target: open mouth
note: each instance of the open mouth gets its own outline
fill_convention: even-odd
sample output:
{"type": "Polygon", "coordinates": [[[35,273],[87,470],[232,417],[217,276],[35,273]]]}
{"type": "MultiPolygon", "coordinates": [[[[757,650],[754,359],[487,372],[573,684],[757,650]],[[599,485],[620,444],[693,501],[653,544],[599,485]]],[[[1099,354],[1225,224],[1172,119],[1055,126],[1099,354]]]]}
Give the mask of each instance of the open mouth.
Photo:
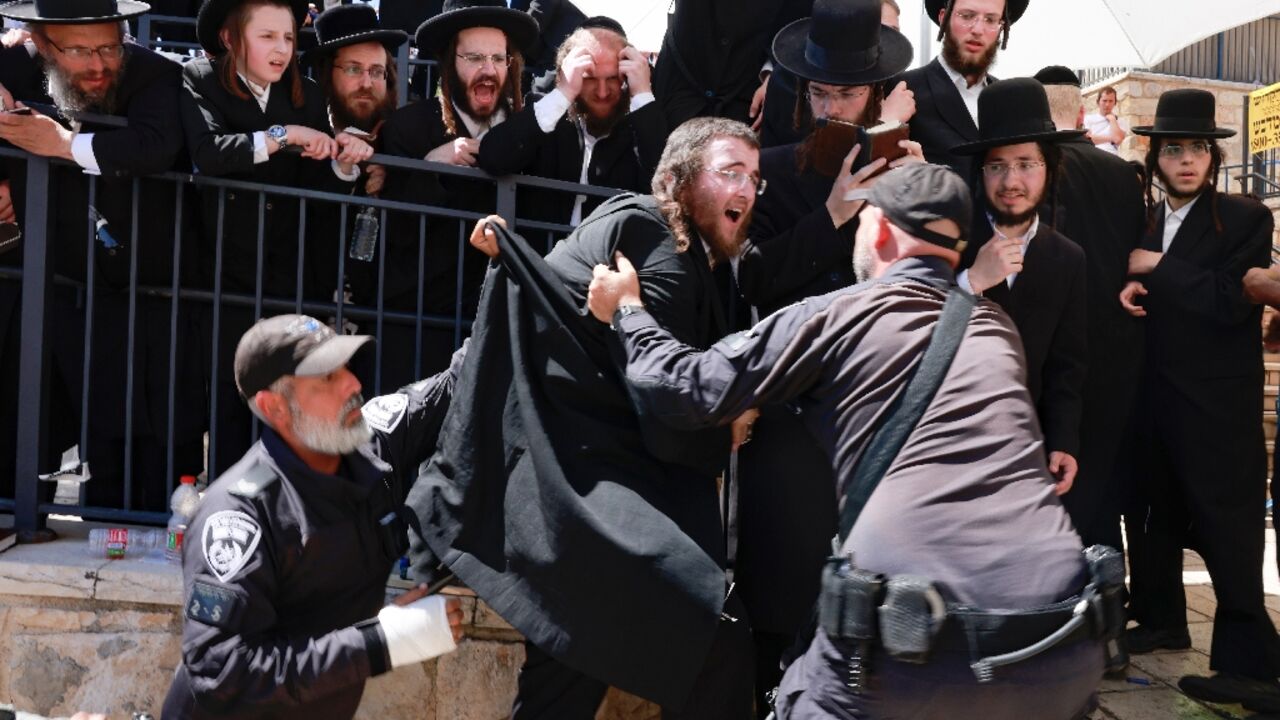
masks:
{"type": "Polygon", "coordinates": [[[488,103],[493,102],[497,92],[497,84],[492,82],[485,81],[477,83],[472,86],[472,93],[476,100],[482,103],[488,103]]]}
{"type": "Polygon", "coordinates": [[[733,223],[738,223],[741,219],[744,213],[743,209],[731,208],[725,211],[725,216],[733,223]]]}

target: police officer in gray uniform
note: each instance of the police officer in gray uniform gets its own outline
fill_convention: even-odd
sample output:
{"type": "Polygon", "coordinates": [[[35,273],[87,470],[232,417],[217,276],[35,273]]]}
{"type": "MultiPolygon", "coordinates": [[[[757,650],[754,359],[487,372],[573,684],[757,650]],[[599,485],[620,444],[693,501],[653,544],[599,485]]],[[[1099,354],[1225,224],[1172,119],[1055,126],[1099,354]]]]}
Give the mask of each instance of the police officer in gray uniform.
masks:
{"type": "Polygon", "coordinates": [[[181,660],[163,706],[164,718],[351,718],[355,713],[367,678],[453,650],[463,614],[456,603],[416,588],[383,608],[387,579],[394,563],[407,549],[407,527],[402,503],[419,464],[432,454],[465,350],[459,350],[447,371],[363,404],[359,383],[346,364],[370,336],[342,336],[310,316],[284,315],[258,321],[240,340],[235,357],[235,379],[242,395],[265,426],[260,440],[209,488],[187,531],[183,554],[185,612],[181,660]]]}
{"type": "Polygon", "coordinates": [[[775,703],[779,718],[886,717],[1081,718],[1089,711],[1104,668],[1104,638],[1119,634],[1122,569],[1105,583],[1092,580],[1098,548],[1083,552],[1043,461],[1043,439],[1026,385],[1025,361],[1015,325],[997,305],[957,290],[953,272],[971,215],[968,189],[956,174],[938,165],[912,165],[892,171],[866,192],[853,258],[860,284],[784,308],[752,328],[699,353],[678,343],[645,312],[628,261],[618,259],[619,271],[596,267],[589,305],[595,317],[611,320],[627,351],[627,381],[647,413],[690,427],[721,423],[752,407],[792,401],[830,457],[845,510],[860,466],[886,453],[878,435],[911,401],[916,374],[937,379],[936,389],[882,461],[885,471],[840,546],[824,572],[818,627],[807,652],[788,668],[775,703]],[[938,339],[934,327],[952,330],[954,356],[940,373],[919,358],[938,339]],[[939,321],[953,302],[964,313],[939,321]]]}

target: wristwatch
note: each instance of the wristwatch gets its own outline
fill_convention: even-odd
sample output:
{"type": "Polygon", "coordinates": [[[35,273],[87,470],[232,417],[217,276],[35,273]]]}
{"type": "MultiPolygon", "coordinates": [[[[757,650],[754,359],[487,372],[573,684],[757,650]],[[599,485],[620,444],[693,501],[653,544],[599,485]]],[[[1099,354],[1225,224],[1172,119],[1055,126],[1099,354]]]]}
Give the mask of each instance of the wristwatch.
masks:
{"type": "Polygon", "coordinates": [[[620,321],[624,318],[632,315],[646,312],[645,306],[638,304],[625,304],[618,307],[612,318],[611,327],[615,330],[619,328],[620,321]]]}
{"type": "Polygon", "coordinates": [[[277,144],[277,150],[283,149],[289,145],[287,138],[287,129],[283,126],[278,124],[269,127],[266,131],[266,135],[277,144]]]}

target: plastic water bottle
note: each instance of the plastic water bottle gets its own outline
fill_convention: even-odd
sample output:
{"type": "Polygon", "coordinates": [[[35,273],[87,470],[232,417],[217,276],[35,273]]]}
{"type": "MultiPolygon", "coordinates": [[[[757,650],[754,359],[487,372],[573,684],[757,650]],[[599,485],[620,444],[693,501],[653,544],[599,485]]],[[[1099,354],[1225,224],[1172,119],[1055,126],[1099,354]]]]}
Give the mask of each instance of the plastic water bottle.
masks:
{"type": "Polygon", "coordinates": [[[165,532],[158,530],[142,530],[122,528],[94,528],[89,533],[89,548],[92,556],[110,559],[120,559],[126,557],[138,557],[152,551],[164,548],[166,539],[165,532]]]}
{"type": "Polygon", "coordinates": [[[183,544],[187,527],[196,511],[200,498],[195,486],[196,478],[192,475],[183,475],[171,498],[170,506],[172,514],[167,527],[165,549],[166,558],[171,562],[181,563],[183,544]]]}
{"type": "Polygon", "coordinates": [[[369,207],[357,214],[353,235],[349,251],[349,258],[364,262],[370,262],[374,259],[379,230],[379,221],[375,213],[375,208],[369,207]]]}

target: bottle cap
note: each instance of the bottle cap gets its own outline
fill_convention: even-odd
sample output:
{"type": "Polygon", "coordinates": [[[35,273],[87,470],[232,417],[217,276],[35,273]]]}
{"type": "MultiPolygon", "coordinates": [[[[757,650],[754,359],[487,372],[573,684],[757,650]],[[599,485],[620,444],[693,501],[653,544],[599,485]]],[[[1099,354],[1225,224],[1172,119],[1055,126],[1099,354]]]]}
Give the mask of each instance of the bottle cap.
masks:
{"type": "Polygon", "coordinates": [[[193,485],[196,483],[196,477],[193,475],[183,475],[180,479],[180,484],[193,485]]]}

